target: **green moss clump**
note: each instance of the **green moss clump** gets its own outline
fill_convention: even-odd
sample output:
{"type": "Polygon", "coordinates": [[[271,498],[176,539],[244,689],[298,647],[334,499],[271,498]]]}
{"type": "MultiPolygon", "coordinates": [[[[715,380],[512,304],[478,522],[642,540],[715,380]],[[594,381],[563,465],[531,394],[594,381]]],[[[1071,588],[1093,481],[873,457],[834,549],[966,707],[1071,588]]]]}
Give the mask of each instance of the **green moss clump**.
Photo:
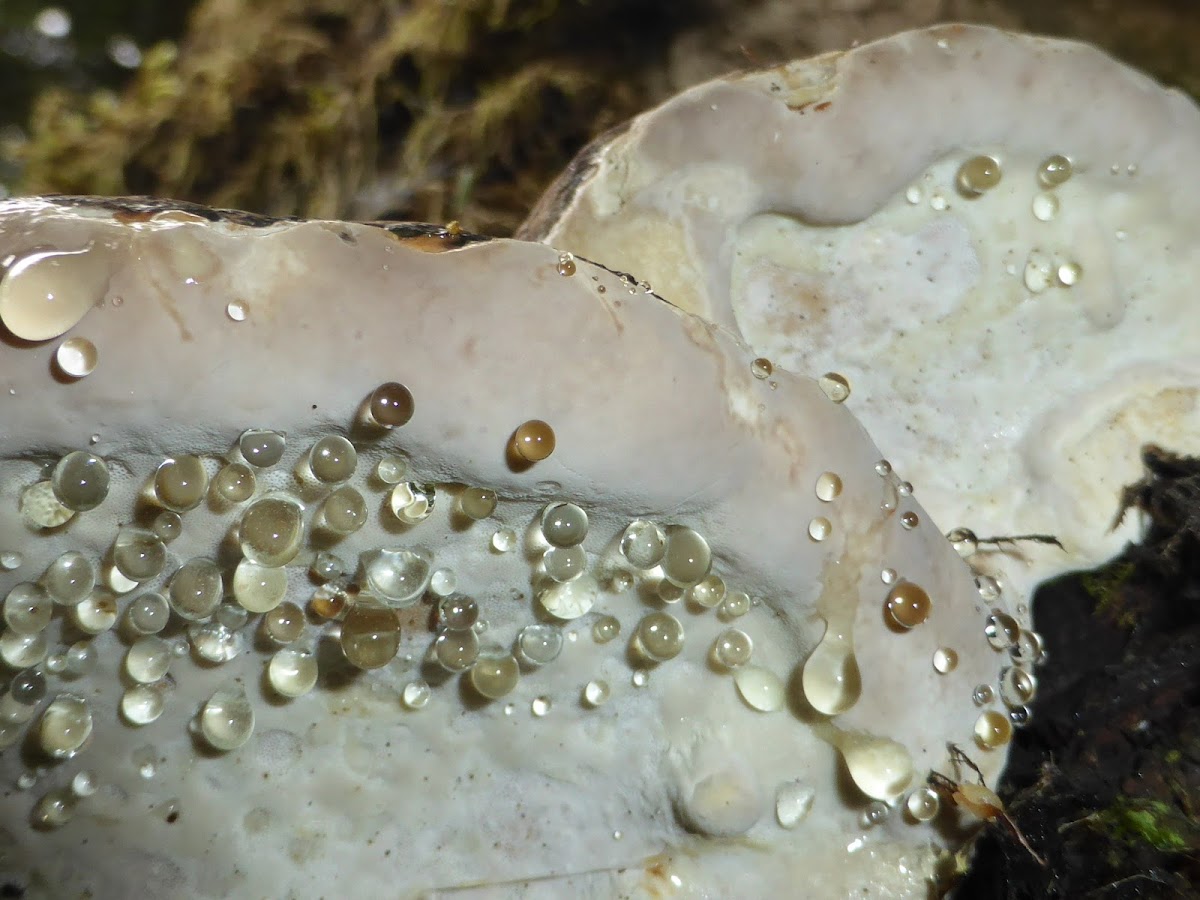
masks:
{"type": "Polygon", "coordinates": [[[1175,853],[1188,851],[1192,844],[1185,835],[1190,831],[1197,830],[1181,814],[1163,801],[1126,798],[1122,798],[1109,808],[1091,818],[1091,824],[1128,844],[1144,844],[1162,852],[1175,853]]]}
{"type": "Polygon", "coordinates": [[[43,93],[35,104],[28,141],[21,150],[22,193],[150,194],[273,214],[316,217],[460,219],[467,228],[502,234],[514,229],[543,188],[590,136],[634,114],[645,100],[631,85],[639,71],[661,63],[669,35],[701,14],[707,3],[683,4],[687,12],[642,5],[638,0],[455,0],[414,0],[401,4],[337,0],[200,0],[178,45],[163,43],[147,52],[141,67],[123,94],[83,94],[56,88],[43,93]],[[637,22],[638,41],[623,39],[637,22]]]}

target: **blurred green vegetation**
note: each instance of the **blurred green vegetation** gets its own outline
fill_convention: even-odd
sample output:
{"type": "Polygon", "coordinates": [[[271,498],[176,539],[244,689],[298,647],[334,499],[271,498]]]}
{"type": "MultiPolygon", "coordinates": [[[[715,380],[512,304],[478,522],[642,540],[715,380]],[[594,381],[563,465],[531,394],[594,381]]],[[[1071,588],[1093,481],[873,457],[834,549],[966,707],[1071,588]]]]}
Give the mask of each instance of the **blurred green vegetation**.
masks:
{"type": "MultiPolygon", "coordinates": [[[[144,48],[158,41],[177,38],[182,32],[195,0],[176,0],[167,4],[158,0],[69,0],[52,4],[43,0],[3,0],[0,4],[0,133],[9,145],[26,128],[36,95],[51,86],[86,94],[101,90],[118,91],[134,77],[131,67],[117,63],[109,49],[114,39],[125,39],[133,47],[144,48]],[[60,38],[38,32],[37,17],[49,9],[66,13],[71,30],[60,38]]],[[[16,181],[16,164],[0,146],[0,186],[16,181]]]]}
{"type": "Polygon", "coordinates": [[[764,65],[848,44],[853,40],[950,18],[1091,40],[1168,82],[1200,94],[1200,2],[1189,0],[949,0],[939,5],[867,0],[847,12],[822,0],[152,0],[0,0],[0,193],[151,194],[278,215],[459,221],[469,229],[500,235],[513,231],[548,183],[591,137],[645,109],[679,87],[681,70],[688,81],[739,66],[764,65]],[[34,25],[52,4],[71,17],[70,34],[54,38],[34,25]],[[125,66],[115,61],[113,39],[124,40],[125,66]]]}

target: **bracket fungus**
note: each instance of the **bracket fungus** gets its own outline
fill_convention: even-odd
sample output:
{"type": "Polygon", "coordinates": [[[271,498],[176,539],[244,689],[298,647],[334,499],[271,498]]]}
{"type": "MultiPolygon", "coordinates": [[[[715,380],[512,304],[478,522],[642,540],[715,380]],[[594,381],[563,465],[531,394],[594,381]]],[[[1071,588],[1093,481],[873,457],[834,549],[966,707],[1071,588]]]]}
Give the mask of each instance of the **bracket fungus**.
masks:
{"type": "MultiPolygon", "coordinates": [[[[957,814],[906,816],[907,796],[946,761],[948,742],[971,743],[989,716],[1008,722],[1004,680],[1021,627],[986,596],[851,414],[810,379],[780,371],[765,381],[746,345],[615,273],[535,243],[476,239],[428,227],[277,221],[162,202],[58,198],[0,204],[0,319],[7,330],[0,360],[0,543],[5,624],[0,653],[11,674],[0,707],[2,795],[5,878],[58,895],[313,896],[353,887],[366,895],[449,891],[484,896],[780,894],[800,878],[827,897],[876,883],[901,896],[924,894],[944,851],[962,840],[957,814]],[[56,345],[75,338],[95,347],[91,374],[70,378],[56,369],[56,345]]],[[[991,731],[972,745],[989,777],[1003,765],[1005,742],[991,731]]]]}
{"type": "Polygon", "coordinates": [[[1179,448],[1197,446],[1200,322],[1189,310],[1200,263],[1195,247],[1200,210],[1195,192],[1180,189],[1180,175],[1200,165],[1200,115],[1194,102],[1086,45],[955,24],[907,33],[851,50],[723,78],[689,90],[593,144],[552,188],[520,234],[638,273],[673,301],[736,334],[777,370],[838,373],[853,390],[849,406],[917,488],[922,502],[941,526],[960,530],[962,549],[972,551],[971,530],[983,535],[1054,535],[1063,545],[1009,542],[970,561],[1021,592],[1065,569],[1099,564],[1135,534],[1136,523],[1108,532],[1120,489],[1140,477],[1139,446],[1148,440],[1179,448]]]}
{"type": "MultiPolygon", "coordinates": [[[[656,287],[542,243],[485,239],[434,226],[283,221],[165,201],[35,198],[0,202],[0,594],[3,604],[0,758],[1,876],[37,896],[278,896],[787,896],[802,882],[811,896],[926,896],[973,821],[925,785],[929,773],[951,771],[951,745],[968,747],[982,778],[994,780],[1035,690],[1040,643],[1016,594],[968,568],[903,480],[943,459],[962,476],[970,464],[937,442],[937,407],[903,379],[875,389],[827,375],[820,354],[760,346],[775,267],[738,256],[740,234],[776,229],[747,246],[797,250],[782,223],[754,219],[781,209],[848,229],[891,198],[894,184],[957,171],[952,155],[902,129],[872,151],[853,130],[756,146],[769,162],[803,147],[822,173],[755,182],[714,157],[729,143],[703,117],[734,97],[750,123],[818,115],[815,106],[861,95],[856,122],[889,98],[862,76],[866,61],[916,62],[922,80],[955,72],[969,101],[979,85],[938,40],[1005,46],[1018,73],[1058,46],[963,29],[913,37],[698,89],[675,103],[680,116],[654,152],[625,161],[628,193],[608,192],[662,249],[656,287]],[[935,442],[896,471],[852,413],[884,407],[935,442]],[[712,150],[712,166],[669,171],[682,157],[712,150]],[[922,40],[947,55],[949,70],[923,63],[922,40]],[[652,180],[665,186],[654,216],[652,180]],[[714,299],[733,284],[733,306],[714,299]]],[[[845,229],[803,258],[813,267],[853,251],[881,260],[900,233],[877,225],[879,244],[845,229]]],[[[963,264],[970,231],[949,217],[929,225],[944,266],[963,264]]],[[[572,214],[592,203],[586,186],[555,211],[567,249],[597,222],[574,230],[572,214]]],[[[1014,162],[1000,114],[989,152],[1003,174],[1014,162]]],[[[1118,69],[1126,80],[1185,122],[1183,107],[1118,69]]],[[[633,226],[596,257],[620,266],[633,226]]],[[[1102,74],[1113,64],[1066,50],[1047,71],[1081,57],[1102,74]]],[[[1010,189],[1004,175],[984,196],[961,204],[992,202],[1010,189]]],[[[905,323],[879,320],[870,346],[905,323]]],[[[1117,208],[1149,215],[1132,193],[1117,208]]],[[[1165,196],[1164,216],[1191,201],[1165,196]]],[[[930,110],[926,130],[952,127],[930,110]]],[[[995,178],[984,163],[971,183],[995,178]]]]}

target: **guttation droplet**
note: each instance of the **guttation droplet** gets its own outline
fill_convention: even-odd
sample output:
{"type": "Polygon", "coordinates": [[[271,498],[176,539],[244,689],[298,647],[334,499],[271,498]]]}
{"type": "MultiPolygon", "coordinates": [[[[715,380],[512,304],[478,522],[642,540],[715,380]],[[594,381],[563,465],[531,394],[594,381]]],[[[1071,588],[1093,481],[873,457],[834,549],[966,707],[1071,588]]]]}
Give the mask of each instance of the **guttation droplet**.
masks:
{"type": "Polygon", "coordinates": [[[813,806],[815,795],[813,788],[804,781],[796,780],[783,783],[777,788],[775,811],[777,820],[781,827],[791,829],[796,827],[807,818],[813,806]]]}
{"type": "Polygon", "coordinates": [[[1033,700],[1037,691],[1037,682],[1035,676],[1025,669],[1017,666],[1010,666],[1001,671],[999,690],[1001,698],[1006,705],[1014,708],[1023,706],[1033,700]]]}
{"type": "Polygon", "coordinates": [[[84,378],[93,372],[98,362],[99,354],[94,342],[82,337],[72,337],[62,342],[55,351],[55,362],[62,373],[72,378],[84,378]]]}
{"type": "Polygon", "coordinates": [[[615,639],[620,633],[620,625],[619,620],[610,615],[602,615],[595,620],[592,627],[593,640],[598,644],[605,644],[615,639]]]}
{"type": "Polygon", "coordinates": [[[551,625],[543,624],[526,625],[518,634],[515,644],[518,659],[528,665],[537,666],[547,665],[557,659],[562,649],[564,641],[561,630],[551,625]]]}
{"type": "Polygon", "coordinates": [[[124,664],[126,673],[133,681],[144,684],[153,683],[164,677],[168,670],[172,657],[171,649],[165,640],[153,635],[147,635],[134,642],[126,653],[124,664]]]}
{"type": "Polygon", "coordinates": [[[948,674],[956,669],[958,664],[958,654],[954,649],[947,647],[940,647],[934,653],[932,663],[934,670],[940,674],[948,674]]]}
{"type": "Polygon", "coordinates": [[[929,617],[932,607],[929,596],[923,588],[913,582],[901,581],[890,590],[885,601],[885,610],[888,618],[897,626],[907,631],[925,622],[929,617]]]}
{"type": "Polygon", "coordinates": [[[827,372],[818,379],[818,384],[827,397],[835,403],[842,403],[850,397],[851,387],[848,380],[841,374],[833,372],[827,372]]]}
{"type": "Polygon", "coordinates": [[[437,624],[439,628],[452,631],[473,629],[479,619],[479,607],[476,600],[463,594],[453,594],[442,599],[439,603],[437,609],[437,624]]]}
{"type": "Polygon", "coordinates": [[[585,687],[583,692],[584,702],[591,707],[597,707],[606,703],[610,696],[611,692],[608,682],[600,679],[590,681],[585,687]]]}
{"type": "Polygon", "coordinates": [[[560,502],[551,504],[545,508],[541,517],[541,529],[544,537],[551,546],[562,548],[576,546],[586,538],[588,531],[588,518],[586,512],[573,503],[560,502]]]}
{"type": "Polygon", "coordinates": [[[181,617],[189,621],[201,621],[213,614],[220,602],[223,590],[221,572],[214,561],[204,558],[195,558],[188,561],[176,571],[169,582],[168,597],[171,608],[181,617]]]}
{"type": "Polygon", "coordinates": [[[444,631],[438,635],[434,643],[434,657],[441,666],[451,672],[463,672],[474,664],[479,654],[479,638],[472,629],[463,630],[444,631]]]}
{"type": "Polygon", "coordinates": [[[998,610],[994,610],[986,619],[984,631],[986,639],[990,646],[998,650],[1007,650],[1016,644],[1020,631],[1018,623],[1009,615],[998,610]]]}
{"type": "Polygon", "coordinates": [[[815,485],[815,493],[818,499],[824,502],[831,502],[841,494],[843,487],[842,479],[835,472],[824,472],[818,478],[815,485]]]}
{"type": "Polygon", "coordinates": [[[652,521],[636,520],[626,527],[619,544],[620,552],[633,567],[642,570],[648,570],[656,566],[661,562],[666,551],[666,535],[662,529],[652,521]]]}
{"type": "Polygon", "coordinates": [[[367,589],[394,608],[406,608],[418,602],[430,584],[433,570],[430,557],[426,553],[403,549],[394,550],[378,549],[360,554],[360,566],[364,575],[367,589]]]}
{"type": "Polygon", "coordinates": [[[282,696],[289,698],[295,698],[307,693],[315,686],[318,675],[318,666],[314,653],[306,648],[292,648],[288,647],[277,651],[272,657],[268,665],[268,679],[273,689],[282,696]]]}
{"type": "Polygon", "coordinates": [[[1001,168],[999,162],[992,157],[980,155],[966,160],[960,167],[957,174],[956,183],[959,191],[965,198],[976,198],[995,187],[1001,180],[1001,168]]]}
{"type": "Polygon", "coordinates": [[[266,613],[263,618],[263,628],[270,639],[280,644],[289,644],[297,640],[303,632],[306,624],[303,610],[294,603],[285,601],[266,613]]]}
{"type": "Polygon", "coordinates": [[[211,489],[216,496],[227,503],[240,504],[250,499],[256,489],[256,477],[252,468],[245,463],[229,463],[221,468],[214,477],[212,481],[211,489]]]}
{"type": "Polygon", "coordinates": [[[282,457],[286,446],[285,436],[279,432],[262,429],[250,429],[240,435],[238,445],[239,451],[248,464],[257,468],[266,468],[276,465],[282,457]]]}
{"type": "Polygon", "coordinates": [[[393,513],[403,524],[412,525],[421,523],[431,515],[435,507],[437,499],[437,488],[432,484],[409,481],[398,483],[392,490],[388,502],[393,513]]]}
{"type": "Polygon", "coordinates": [[[12,334],[23,340],[39,342],[56,338],[77,325],[102,296],[110,267],[110,255],[85,249],[66,251],[37,251],[16,258],[9,265],[0,285],[0,320],[12,334]]]}
{"type": "Polygon", "coordinates": [[[734,678],[736,687],[740,696],[750,707],[762,712],[773,712],[783,708],[786,692],[782,680],[770,670],[756,665],[746,665],[736,668],[734,678]]]}
{"type": "Polygon", "coordinates": [[[113,546],[112,556],[114,565],[122,575],[134,582],[142,582],[161,573],[166,563],[166,547],[158,537],[151,532],[136,528],[124,527],[119,530],[113,546]]]}
{"type": "Polygon", "coordinates": [[[953,529],[947,533],[947,539],[961,558],[966,558],[975,554],[978,549],[978,539],[974,532],[966,528],[959,527],[953,529]]]}
{"type": "Polygon", "coordinates": [[[402,703],[410,709],[415,710],[423,708],[428,704],[432,694],[429,684],[422,680],[417,680],[407,683],[403,689],[401,697],[402,703]]]}
{"type": "Polygon", "coordinates": [[[342,623],[340,639],[344,655],[351,664],[361,669],[368,670],[380,668],[395,658],[398,651],[401,633],[399,621],[394,610],[380,602],[368,599],[360,599],[349,611],[342,623]]]}
{"type": "Polygon", "coordinates": [[[349,440],[339,435],[328,435],[318,440],[311,449],[308,456],[308,467],[314,479],[325,484],[338,484],[347,480],[353,475],[357,465],[357,451],[349,440]]]}
{"type": "Polygon", "coordinates": [[[558,619],[571,620],[579,617],[590,611],[599,596],[599,584],[591,574],[585,573],[570,581],[563,583],[555,583],[538,594],[538,600],[546,611],[558,619]]]}
{"type": "Polygon", "coordinates": [[[729,669],[734,669],[749,662],[753,651],[753,643],[749,635],[739,629],[728,629],[719,634],[715,641],[712,649],[713,657],[718,664],[729,669]]]}
{"type": "Polygon", "coordinates": [[[50,564],[40,580],[42,585],[56,603],[69,606],[76,605],[89,595],[95,586],[96,572],[93,563],[77,551],[67,551],[50,564]]]}
{"type": "Polygon", "coordinates": [[[477,660],[471,668],[469,677],[471,684],[480,695],[489,700],[496,700],[512,692],[519,680],[520,668],[517,659],[511,654],[496,649],[480,654],[477,660]]]}
{"type": "Polygon", "coordinates": [[[38,633],[48,626],[53,614],[53,602],[45,588],[39,585],[26,582],[14,586],[5,598],[3,611],[5,623],[12,632],[22,635],[30,635],[38,633]]]}
{"type": "Polygon", "coordinates": [[[476,521],[484,519],[492,515],[497,505],[497,496],[495,492],[489,489],[474,487],[468,487],[462,491],[459,497],[459,508],[465,516],[476,521]]]}
{"type": "Polygon", "coordinates": [[[107,496],[110,483],[110,475],[107,465],[103,459],[87,451],[78,450],[67,454],[58,461],[51,476],[51,485],[54,495],[63,506],[76,512],[88,511],[100,505],[107,496]]]}
{"type": "Polygon", "coordinates": [[[554,452],[556,445],[556,436],[550,425],[544,421],[535,419],[524,422],[514,432],[510,440],[511,449],[518,459],[530,463],[536,463],[545,460],[554,452]]]}
{"type": "Polygon", "coordinates": [[[45,753],[55,759],[67,759],[73,757],[87,741],[93,731],[93,718],[89,703],[83,698],[71,693],[61,693],[43,711],[38,730],[39,744],[45,753]]]}
{"type": "Polygon", "coordinates": [[[240,545],[244,556],[252,562],[269,567],[279,567],[291,562],[299,552],[304,532],[301,506],[289,498],[269,496],[259,499],[246,508],[241,517],[240,528],[240,545]]]}
{"type": "Polygon", "coordinates": [[[635,631],[635,640],[638,648],[645,657],[654,662],[664,662],[675,657],[682,651],[684,643],[684,631],[682,623],[671,614],[660,612],[651,612],[642,618],[635,631]]]}
{"type": "Polygon", "coordinates": [[[834,742],[842,754],[851,778],[863,793],[872,799],[889,802],[899,796],[910,784],[914,775],[914,765],[911,755],[905,746],[894,740],[858,731],[838,732],[834,742]]]}
{"type": "Polygon", "coordinates": [[[159,502],[168,509],[181,513],[193,509],[203,501],[208,488],[208,476],[202,460],[195,455],[183,455],[167,459],[157,468],[154,479],[154,492],[159,502]]]}
{"type": "Polygon", "coordinates": [[[985,749],[994,749],[1006,744],[1011,740],[1013,729],[1012,723],[1008,716],[994,710],[987,710],[982,712],[976,721],[974,730],[977,743],[985,749]]]}
{"type": "Polygon", "coordinates": [[[830,716],[842,714],[855,705],[861,694],[861,676],[849,633],[828,626],[825,635],[806,661],[802,673],[801,684],[806,700],[819,712],[830,716]]]}
{"type": "Polygon", "coordinates": [[[906,811],[916,822],[926,822],[935,818],[940,810],[940,798],[938,792],[931,787],[925,786],[918,788],[910,793],[905,802],[906,811]]]}
{"type": "Polygon", "coordinates": [[[708,543],[703,536],[690,527],[675,525],[667,529],[665,550],[661,563],[664,575],[669,581],[681,587],[689,587],[698,583],[706,577],[711,569],[712,561],[711,551],[708,543]]]}
{"type": "Polygon", "coordinates": [[[369,398],[368,407],[371,418],[379,425],[388,429],[403,426],[410,421],[415,410],[415,403],[412,393],[405,385],[395,382],[388,382],[377,387],[369,398]]]}
{"type": "Polygon", "coordinates": [[[200,715],[200,730],[204,737],[213,748],[219,751],[231,751],[246,743],[254,729],[255,719],[253,709],[245,692],[241,686],[222,687],[214,692],[202,708],[200,715]]]}
{"type": "Polygon", "coordinates": [[[137,726],[149,724],[160,718],[164,708],[164,700],[162,691],[156,685],[138,684],[127,689],[122,696],[120,705],[121,713],[127,723],[137,726]]]}
{"type": "Polygon", "coordinates": [[[1060,154],[1054,154],[1042,161],[1038,168],[1037,179],[1042,186],[1048,188],[1054,188],[1069,180],[1073,172],[1072,162],[1066,157],[1060,154]]]}

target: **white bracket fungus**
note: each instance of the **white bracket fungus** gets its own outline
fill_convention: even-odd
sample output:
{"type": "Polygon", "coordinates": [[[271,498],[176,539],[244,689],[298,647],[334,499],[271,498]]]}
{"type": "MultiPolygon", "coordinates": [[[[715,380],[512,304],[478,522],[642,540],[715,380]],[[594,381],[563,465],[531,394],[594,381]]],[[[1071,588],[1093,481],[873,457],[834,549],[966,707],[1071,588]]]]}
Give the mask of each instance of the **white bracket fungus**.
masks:
{"type": "MultiPolygon", "coordinates": [[[[701,302],[688,277],[657,279],[680,296],[670,304],[633,279],[537,243],[489,241],[426,226],[279,221],[167,202],[60,197],[0,203],[0,588],[7,687],[0,697],[0,875],[37,895],[146,896],[788,896],[802,883],[809,896],[924,896],[970,822],[924,784],[930,771],[951,772],[949,744],[965,747],[986,778],[994,780],[1034,691],[1038,642],[990,578],[975,578],[844,404],[844,383],[777,369],[733,335],[731,313],[701,302]]],[[[834,207],[849,222],[888,195],[865,175],[858,208],[834,207]]],[[[713,258],[733,259],[714,230],[713,258]]]]}
{"type": "MultiPolygon", "coordinates": [[[[1107,560],[1136,531],[1135,521],[1108,533],[1120,488],[1140,477],[1139,448],[1146,441],[1193,450],[1200,442],[1199,319],[1190,313],[1200,260],[1195,248],[1200,202],[1183,184],[1200,162],[1200,115],[1194,102],[1088,46],[974,27],[945,26],[901,35],[844,52],[716,80],[685,92],[588,149],[546,197],[521,234],[638,273],[673,301],[738,335],[778,368],[842,374],[853,388],[850,405],[944,529],[963,525],[983,535],[1053,534],[1066,548],[1028,542],[1003,546],[1009,584],[1021,592],[1058,572],[1107,560]]],[[[981,569],[997,564],[980,553],[971,562],[981,569]]]]}

